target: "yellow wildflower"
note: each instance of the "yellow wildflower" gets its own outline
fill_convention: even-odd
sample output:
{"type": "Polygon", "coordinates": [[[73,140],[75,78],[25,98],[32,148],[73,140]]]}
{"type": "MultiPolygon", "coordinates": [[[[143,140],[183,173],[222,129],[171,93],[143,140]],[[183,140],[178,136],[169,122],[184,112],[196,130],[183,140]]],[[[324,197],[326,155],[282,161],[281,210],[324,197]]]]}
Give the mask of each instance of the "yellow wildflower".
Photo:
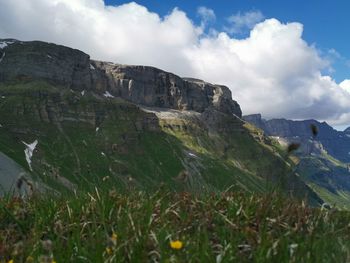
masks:
{"type": "Polygon", "coordinates": [[[178,240],[174,241],[171,241],[170,243],[170,247],[173,249],[178,250],[182,249],[183,245],[183,242],[182,242],[178,240]]]}
{"type": "Polygon", "coordinates": [[[34,262],[34,258],[31,256],[29,256],[27,257],[25,262],[28,263],[33,263],[34,262]]]}
{"type": "Polygon", "coordinates": [[[117,234],[113,233],[111,237],[111,240],[116,241],[117,239],[117,234]]]}
{"type": "Polygon", "coordinates": [[[112,249],[109,247],[106,248],[106,253],[109,255],[113,254],[112,253],[112,249]]]}
{"type": "Polygon", "coordinates": [[[7,262],[9,263],[14,263],[14,260],[12,259],[7,262]]]}

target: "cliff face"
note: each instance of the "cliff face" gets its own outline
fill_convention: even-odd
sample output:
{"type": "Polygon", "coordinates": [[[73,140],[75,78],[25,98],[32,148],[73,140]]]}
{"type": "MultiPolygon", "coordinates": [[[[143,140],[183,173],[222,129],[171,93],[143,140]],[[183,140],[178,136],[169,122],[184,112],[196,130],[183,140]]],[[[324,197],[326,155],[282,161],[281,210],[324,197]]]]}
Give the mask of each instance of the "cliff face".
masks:
{"type": "Polygon", "coordinates": [[[0,40],[0,58],[2,58],[0,62],[0,82],[15,80],[31,80],[40,79],[49,81],[52,83],[76,90],[91,89],[92,87],[91,76],[89,64],[90,59],[89,56],[80,51],[52,44],[37,41],[29,42],[23,42],[15,40],[0,40]]]}
{"type": "Polygon", "coordinates": [[[190,110],[201,112],[210,107],[224,113],[231,114],[241,117],[241,109],[237,102],[233,100],[230,90],[224,86],[210,84],[200,80],[190,79],[183,79],[178,76],[153,67],[139,66],[128,66],[90,60],[89,56],[83,52],[62,46],[37,41],[29,42],[23,42],[7,39],[9,40],[0,40],[0,82],[15,80],[44,80],[57,85],[77,91],[92,91],[102,95],[106,90],[113,95],[144,106],[167,108],[181,110],[190,110]]]}

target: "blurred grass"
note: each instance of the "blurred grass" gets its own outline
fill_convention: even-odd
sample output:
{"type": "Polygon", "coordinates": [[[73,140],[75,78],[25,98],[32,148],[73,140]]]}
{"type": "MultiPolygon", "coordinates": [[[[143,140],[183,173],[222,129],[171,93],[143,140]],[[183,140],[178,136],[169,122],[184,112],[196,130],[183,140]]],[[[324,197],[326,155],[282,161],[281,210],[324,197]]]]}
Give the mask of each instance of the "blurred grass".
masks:
{"type": "Polygon", "coordinates": [[[102,193],[97,190],[93,193],[63,197],[35,196],[25,199],[7,196],[0,200],[0,262],[7,262],[12,259],[16,262],[88,262],[350,262],[350,212],[308,207],[305,202],[285,198],[275,194],[251,194],[239,192],[228,192],[221,194],[196,195],[187,193],[176,193],[162,189],[152,194],[141,192],[119,193],[112,191],[102,193]],[[170,247],[170,241],[182,241],[183,247],[177,250],[170,247]]]}

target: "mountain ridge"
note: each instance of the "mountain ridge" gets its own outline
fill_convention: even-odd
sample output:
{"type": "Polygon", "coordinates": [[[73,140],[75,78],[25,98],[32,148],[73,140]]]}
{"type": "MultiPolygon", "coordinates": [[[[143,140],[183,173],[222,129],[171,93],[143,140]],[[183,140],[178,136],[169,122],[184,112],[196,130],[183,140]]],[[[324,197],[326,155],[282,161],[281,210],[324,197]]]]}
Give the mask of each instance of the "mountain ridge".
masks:
{"type": "Polygon", "coordinates": [[[153,67],[133,65],[124,65],[91,60],[89,56],[81,51],[57,45],[38,41],[26,42],[0,39],[0,43],[5,47],[0,49],[0,57],[4,56],[0,66],[0,81],[5,82],[11,79],[30,77],[47,80],[80,92],[92,90],[103,93],[107,91],[113,96],[117,96],[132,102],[146,106],[163,107],[184,110],[194,110],[200,112],[211,106],[220,111],[234,114],[241,118],[242,114],[239,104],[232,99],[231,91],[223,85],[214,85],[206,82],[188,78],[183,79],[176,75],[153,67]]]}
{"type": "Polygon", "coordinates": [[[305,140],[314,139],[310,129],[310,125],[315,125],[318,131],[317,140],[321,142],[327,151],[329,153],[336,158],[344,162],[350,162],[350,138],[346,136],[346,132],[336,130],[325,122],[320,122],[316,120],[300,120],[296,121],[292,120],[288,120],[283,118],[266,120],[261,117],[261,114],[244,115],[243,119],[254,124],[255,125],[265,131],[266,134],[270,136],[293,137],[299,137],[298,142],[304,143],[305,140]]]}

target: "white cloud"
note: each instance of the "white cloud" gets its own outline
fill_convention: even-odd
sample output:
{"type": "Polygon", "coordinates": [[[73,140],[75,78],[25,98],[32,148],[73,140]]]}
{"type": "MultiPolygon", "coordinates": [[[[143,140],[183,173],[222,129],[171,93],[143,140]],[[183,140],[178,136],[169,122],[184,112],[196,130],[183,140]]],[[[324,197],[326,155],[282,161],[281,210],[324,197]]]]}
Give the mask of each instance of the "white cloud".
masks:
{"type": "Polygon", "coordinates": [[[244,13],[238,12],[237,14],[230,16],[227,20],[230,26],[226,26],[225,29],[228,33],[232,34],[236,34],[241,33],[245,30],[248,30],[253,28],[256,24],[260,22],[264,19],[264,15],[259,11],[251,11],[244,13]]]}
{"type": "MultiPolygon", "coordinates": [[[[329,62],[320,57],[315,47],[307,44],[302,38],[303,26],[299,23],[290,23],[284,24],[275,19],[268,19],[254,26],[246,39],[236,39],[224,32],[218,32],[214,34],[205,34],[202,25],[195,25],[184,12],[176,8],[164,18],[133,2],[117,6],[105,6],[102,0],[14,0],[8,1],[0,0],[0,37],[10,37],[26,40],[38,39],[66,45],[83,50],[96,59],[128,64],[139,64],[156,66],[183,76],[192,76],[216,83],[225,84],[231,88],[233,97],[241,104],[244,114],[261,112],[266,118],[283,117],[296,119],[313,118],[340,125],[350,122],[350,94],[344,88],[344,84],[338,85],[329,76],[323,76],[321,72],[329,66],[329,62]]],[[[214,17],[215,13],[206,8],[199,12],[205,17],[214,17]]]]}
{"type": "Polygon", "coordinates": [[[216,17],[215,12],[211,9],[204,6],[200,6],[199,8],[198,6],[197,12],[198,16],[201,18],[201,26],[203,27],[216,20],[216,17]]]}
{"type": "Polygon", "coordinates": [[[340,83],[339,86],[346,91],[350,93],[350,79],[346,79],[340,83]]]}

